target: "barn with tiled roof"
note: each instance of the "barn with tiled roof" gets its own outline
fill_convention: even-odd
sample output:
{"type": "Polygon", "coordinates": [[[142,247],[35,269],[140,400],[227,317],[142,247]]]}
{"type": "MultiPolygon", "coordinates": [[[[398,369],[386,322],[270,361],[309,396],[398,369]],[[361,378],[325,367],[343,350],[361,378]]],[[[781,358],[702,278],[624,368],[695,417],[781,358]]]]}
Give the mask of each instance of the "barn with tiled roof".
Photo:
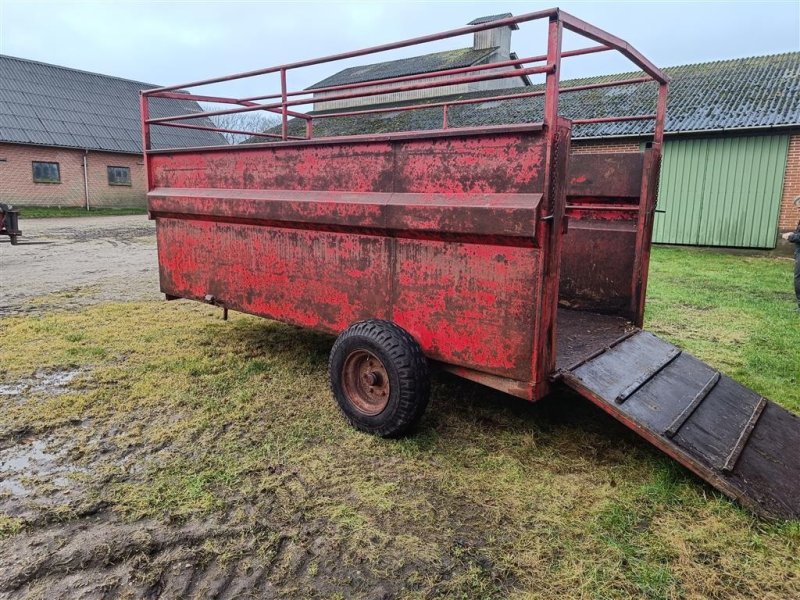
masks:
{"type": "MultiPolygon", "coordinates": [[[[139,113],[139,92],[154,85],[0,54],[0,202],[13,205],[78,206],[144,206],[145,198],[141,127],[139,113]]],[[[221,134],[200,130],[154,127],[151,142],[157,147],[183,147],[226,143],[221,134]]],[[[197,103],[189,101],[168,101],[156,99],[151,102],[151,116],[168,116],[202,111],[197,103]]]]}

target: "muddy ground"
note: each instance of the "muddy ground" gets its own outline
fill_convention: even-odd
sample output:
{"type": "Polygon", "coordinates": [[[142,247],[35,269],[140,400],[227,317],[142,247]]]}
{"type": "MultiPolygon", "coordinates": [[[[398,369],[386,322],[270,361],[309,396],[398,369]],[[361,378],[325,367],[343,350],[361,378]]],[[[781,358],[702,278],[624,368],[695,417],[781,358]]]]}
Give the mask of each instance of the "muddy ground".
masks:
{"type": "Polygon", "coordinates": [[[217,309],[196,303],[159,301],[154,229],[144,216],[23,221],[25,236],[15,248],[0,238],[0,328],[8,335],[0,349],[0,598],[92,599],[97,598],[463,598],[800,598],[800,526],[759,521],[654,451],[597,410],[573,397],[531,405],[453,378],[436,376],[430,407],[418,431],[406,440],[386,441],[356,433],[340,417],[326,387],[328,337],[235,313],[224,323],[217,309]]]}
{"type": "MultiPolygon", "coordinates": [[[[437,559],[435,569],[409,555],[401,573],[390,573],[399,560],[397,548],[362,568],[363,558],[341,546],[342,528],[325,518],[309,518],[307,505],[319,491],[310,487],[296,469],[277,463],[268,467],[279,488],[274,494],[261,492],[246,499],[237,498],[221,509],[189,517],[164,510],[162,516],[141,518],[116,508],[110,485],[141,484],[148,464],[169,462],[170,441],[147,447],[124,431],[163,421],[165,414],[133,414],[125,418],[95,418],[59,403],[64,396],[66,405],[97,387],[91,367],[72,365],[36,368],[23,377],[13,377],[0,363],[0,407],[53,403],[60,407],[55,423],[0,420],[0,598],[86,599],[95,598],[360,598],[384,600],[423,586],[407,582],[426,577],[447,581],[455,568],[464,572],[463,560],[437,559]]],[[[159,299],[154,224],[141,216],[38,219],[22,222],[24,235],[16,247],[0,237],[0,319],[4,316],[43,318],[50,314],[72,313],[93,305],[159,299]]],[[[77,339],[83,335],[78,327],[66,337],[77,339]]],[[[364,543],[383,545],[385,540],[370,539],[364,543]]]]}
{"type": "MultiPolygon", "coordinates": [[[[90,468],[76,466],[69,455],[77,446],[57,433],[39,436],[2,428],[0,443],[0,513],[26,525],[30,532],[6,541],[0,547],[0,598],[31,597],[54,598],[160,597],[201,596],[236,597],[251,586],[252,573],[235,582],[232,570],[208,565],[200,569],[186,562],[187,548],[199,548],[209,535],[227,537],[234,531],[217,523],[189,524],[168,532],[157,522],[124,523],[87,498],[90,492],[80,479],[90,468]],[[139,561],[157,561],[169,555],[167,572],[154,581],[140,580],[139,561]],[[68,518],[69,524],[51,523],[68,518]],[[174,580],[185,586],[177,589],[174,580]]],[[[24,235],[14,248],[0,236],[0,315],[44,314],[51,310],[70,311],[93,304],[159,298],[154,224],[143,215],[115,217],[58,218],[23,221],[24,235]]],[[[81,368],[36,371],[28,377],[0,383],[0,400],[23,403],[34,397],[61,395],[68,385],[85,373],[81,368]]],[[[99,458],[94,464],[115,463],[130,451],[117,452],[109,461],[99,458]]],[[[101,457],[109,452],[107,441],[99,440],[101,457]]],[[[84,430],[93,424],[80,422],[84,430]]]]}

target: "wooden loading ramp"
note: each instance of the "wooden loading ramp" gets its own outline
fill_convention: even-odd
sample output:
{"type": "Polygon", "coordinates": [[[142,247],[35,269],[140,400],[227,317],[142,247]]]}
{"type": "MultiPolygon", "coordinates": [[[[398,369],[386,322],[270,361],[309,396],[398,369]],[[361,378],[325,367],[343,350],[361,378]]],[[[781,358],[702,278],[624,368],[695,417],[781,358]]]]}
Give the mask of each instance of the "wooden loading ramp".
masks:
{"type": "Polygon", "coordinates": [[[572,364],[561,365],[556,377],[718,489],[763,516],[771,518],[800,519],[800,418],[669,343],[648,332],[629,327],[629,331],[572,364]]]}

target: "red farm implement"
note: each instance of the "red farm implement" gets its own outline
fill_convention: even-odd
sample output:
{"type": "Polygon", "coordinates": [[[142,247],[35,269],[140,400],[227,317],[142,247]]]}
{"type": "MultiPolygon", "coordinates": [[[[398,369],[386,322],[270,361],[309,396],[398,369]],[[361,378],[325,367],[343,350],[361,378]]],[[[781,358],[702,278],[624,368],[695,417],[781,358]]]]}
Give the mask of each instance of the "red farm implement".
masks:
{"type": "Polygon", "coordinates": [[[658,337],[641,330],[666,109],[667,77],[629,44],[556,8],[503,19],[393,44],[142,92],[142,114],[150,215],[156,220],[161,288],[168,298],[189,298],[338,335],[329,360],[333,392],[346,417],[358,428],[383,435],[403,434],[418,420],[427,402],[429,364],[533,402],[567,385],[722,491],[763,515],[786,518],[800,517],[800,419],[658,337]],[[298,111],[312,102],[309,90],[289,90],[286,75],[297,69],[533,21],[548,25],[545,54],[491,64],[492,68],[464,67],[315,89],[329,101],[435,88],[446,75],[449,85],[527,75],[545,77],[543,86],[498,95],[320,113],[298,111]],[[190,149],[152,148],[150,132],[154,126],[215,129],[206,117],[261,110],[281,115],[275,131],[253,132],[258,143],[190,149]],[[559,96],[580,90],[652,82],[651,113],[569,120],[559,115],[559,96]],[[652,121],[652,140],[639,152],[570,155],[572,126],[633,120],[652,121]],[[440,108],[442,125],[432,129],[363,135],[314,135],[319,120],[440,108]],[[606,51],[618,51],[644,72],[639,78],[560,87],[561,59],[606,51]],[[448,117],[459,105],[522,99],[541,102],[541,118],[536,122],[474,127],[454,126],[448,117]],[[280,92],[244,98],[191,94],[182,90],[269,74],[279,77],[280,92]],[[151,102],[188,99],[230,104],[234,107],[169,117],[151,117],[151,102]],[[564,29],[591,40],[597,45],[561,51],[564,29]]]}

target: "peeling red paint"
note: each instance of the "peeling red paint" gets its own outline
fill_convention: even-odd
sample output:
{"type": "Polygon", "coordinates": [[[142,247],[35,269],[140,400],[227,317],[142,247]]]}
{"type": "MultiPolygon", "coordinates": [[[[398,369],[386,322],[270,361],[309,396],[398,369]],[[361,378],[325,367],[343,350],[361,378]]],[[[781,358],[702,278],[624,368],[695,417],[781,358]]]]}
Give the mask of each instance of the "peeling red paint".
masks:
{"type": "Polygon", "coordinates": [[[355,321],[370,318],[390,319],[411,333],[427,355],[463,375],[532,400],[546,394],[556,355],[555,318],[560,294],[574,303],[624,312],[634,304],[635,259],[640,200],[630,177],[614,170],[642,164],[642,155],[581,160],[568,166],[570,122],[560,119],[556,135],[538,130],[336,144],[295,144],[153,154],[148,159],[152,183],[148,208],[157,222],[161,287],[168,296],[208,300],[224,307],[338,334],[355,321]],[[575,220],[572,230],[565,237],[562,219],[567,214],[575,220]],[[554,162],[546,175],[547,155],[554,162]]]}

